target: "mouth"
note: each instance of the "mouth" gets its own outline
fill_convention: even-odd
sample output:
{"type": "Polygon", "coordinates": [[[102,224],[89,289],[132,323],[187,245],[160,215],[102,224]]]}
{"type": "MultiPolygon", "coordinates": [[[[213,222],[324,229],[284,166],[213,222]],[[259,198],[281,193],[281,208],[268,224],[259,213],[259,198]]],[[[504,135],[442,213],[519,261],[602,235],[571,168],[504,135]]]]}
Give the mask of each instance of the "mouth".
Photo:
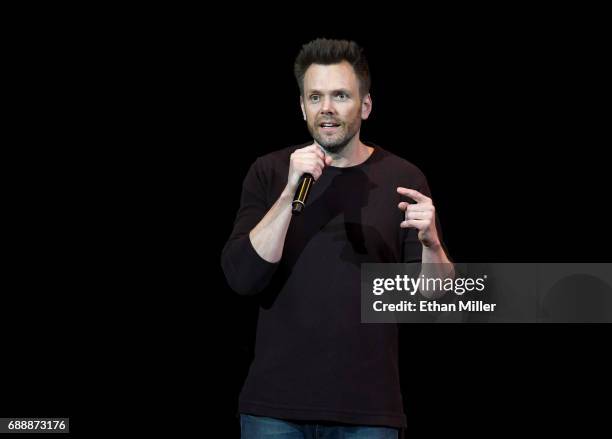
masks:
{"type": "Polygon", "coordinates": [[[339,128],[340,124],[339,123],[331,122],[323,122],[319,124],[321,131],[326,132],[333,132],[339,128]]]}

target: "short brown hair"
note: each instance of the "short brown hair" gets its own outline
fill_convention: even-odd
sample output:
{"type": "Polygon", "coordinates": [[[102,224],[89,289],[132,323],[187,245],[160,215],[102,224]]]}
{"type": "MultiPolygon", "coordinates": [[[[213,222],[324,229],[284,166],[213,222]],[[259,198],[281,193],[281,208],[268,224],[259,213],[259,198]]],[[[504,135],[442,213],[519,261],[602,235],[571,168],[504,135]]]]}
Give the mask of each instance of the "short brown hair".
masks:
{"type": "Polygon", "coordinates": [[[371,82],[368,63],[363,50],[358,44],[353,41],[343,40],[337,40],[320,38],[303,45],[295,61],[294,68],[294,74],[299,86],[300,92],[303,96],[304,91],[303,84],[305,73],[309,66],[313,64],[319,64],[326,65],[335,64],[345,61],[351,64],[360,83],[360,93],[362,97],[369,93],[371,82]]]}

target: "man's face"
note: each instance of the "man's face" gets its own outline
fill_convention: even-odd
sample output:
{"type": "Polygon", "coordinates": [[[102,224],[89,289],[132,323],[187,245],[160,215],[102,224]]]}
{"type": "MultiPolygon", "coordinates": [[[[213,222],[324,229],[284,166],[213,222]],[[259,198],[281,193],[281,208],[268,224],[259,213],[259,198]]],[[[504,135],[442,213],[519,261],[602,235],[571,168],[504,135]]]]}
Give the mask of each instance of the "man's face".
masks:
{"type": "Polygon", "coordinates": [[[303,113],[306,120],[309,132],[315,141],[330,153],[339,153],[359,131],[362,119],[367,119],[371,109],[371,102],[369,94],[361,100],[359,92],[359,81],[352,66],[346,61],[338,64],[328,65],[313,64],[307,70],[304,77],[304,94],[300,100],[303,113]]]}

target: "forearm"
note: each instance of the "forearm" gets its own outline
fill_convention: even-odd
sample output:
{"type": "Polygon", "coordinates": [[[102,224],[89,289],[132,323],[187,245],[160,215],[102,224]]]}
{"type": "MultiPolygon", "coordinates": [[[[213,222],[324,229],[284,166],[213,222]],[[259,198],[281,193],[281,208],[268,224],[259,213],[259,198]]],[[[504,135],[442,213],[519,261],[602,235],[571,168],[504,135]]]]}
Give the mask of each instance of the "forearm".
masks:
{"type": "Polygon", "coordinates": [[[441,244],[437,243],[437,244],[428,247],[424,245],[422,247],[422,263],[425,264],[442,264],[440,265],[448,264],[452,265],[445,252],[441,244]]]}
{"type": "Polygon", "coordinates": [[[288,189],[285,189],[279,198],[256,226],[249,234],[250,241],[258,255],[266,261],[272,263],[280,261],[288,228],[292,217],[291,207],[292,195],[288,189]]]}
{"type": "MultiPolygon", "coordinates": [[[[453,279],[455,275],[454,265],[449,260],[443,248],[439,243],[428,247],[424,245],[422,251],[422,263],[420,276],[421,274],[426,279],[436,279],[435,284],[444,283],[445,280],[449,278],[453,279]],[[439,278],[440,282],[437,281],[439,278]]],[[[444,295],[445,291],[440,289],[421,291],[426,298],[438,298],[444,295]]]]}

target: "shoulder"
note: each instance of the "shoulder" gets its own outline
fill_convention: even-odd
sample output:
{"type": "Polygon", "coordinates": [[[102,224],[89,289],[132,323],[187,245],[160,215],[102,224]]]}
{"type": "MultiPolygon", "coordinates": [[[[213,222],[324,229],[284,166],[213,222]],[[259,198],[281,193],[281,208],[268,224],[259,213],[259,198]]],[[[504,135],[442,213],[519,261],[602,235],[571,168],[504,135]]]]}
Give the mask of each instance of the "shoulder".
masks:
{"type": "Polygon", "coordinates": [[[289,167],[291,154],[297,149],[307,146],[309,143],[301,145],[295,145],[276,150],[257,157],[251,164],[250,168],[247,174],[247,180],[251,180],[255,179],[265,185],[280,185],[286,183],[288,169],[289,167]]]}
{"type": "Polygon", "coordinates": [[[422,170],[416,165],[410,161],[392,152],[377,145],[374,145],[377,149],[379,156],[374,162],[379,172],[383,172],[389,176],[394,176],[402,180],[406,180],[412,183],[412,184],[426,182],[426,177],[422,170]]]}
{"type": "Polygon", "coordinates": [[[253,164],[254,167],[261,170],[268,170],[268,171],[280,168],[285,171],[289,163],[291,154],[296,150],[310,145],[312,142],[301,144],[291,146],[276,150],[258,157],[253,164]]]}

